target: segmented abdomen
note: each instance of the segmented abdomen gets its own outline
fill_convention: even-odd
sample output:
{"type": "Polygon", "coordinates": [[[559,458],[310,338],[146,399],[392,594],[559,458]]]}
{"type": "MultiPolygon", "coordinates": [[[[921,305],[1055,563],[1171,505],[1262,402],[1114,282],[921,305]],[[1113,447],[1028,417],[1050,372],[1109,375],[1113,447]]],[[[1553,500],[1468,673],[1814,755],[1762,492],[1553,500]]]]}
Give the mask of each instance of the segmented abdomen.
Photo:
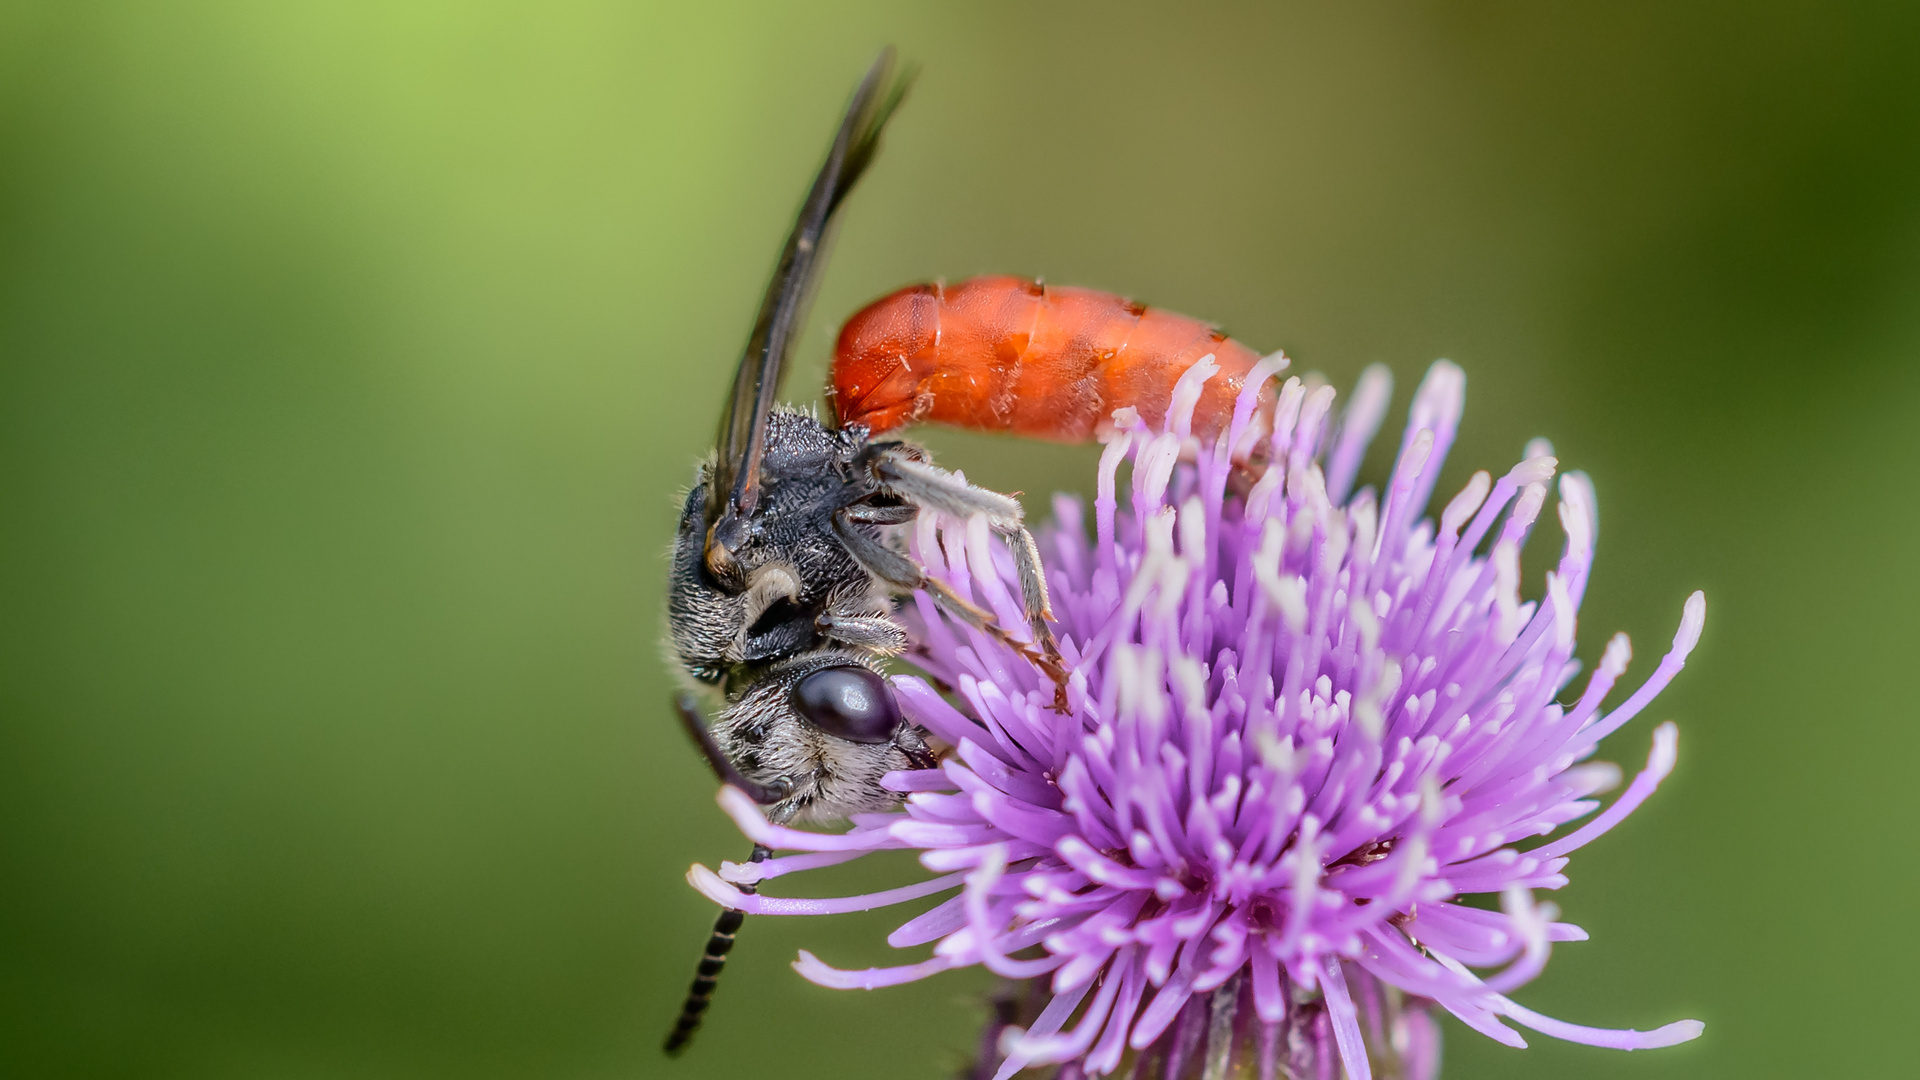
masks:
{"type": "MultiPolygon", "coordinates": [[[[1210,353],[1222,371],[1206,384],[1194,413],[1193,434],[1210,443],[1230,422],[1240,389],[1260,354],[1201,322],[1092,289],[1047,286],[1014,276],[977,277],[952,285],[910,285],[871,304],[851,317],[839,333],[831,387],[841,424],[864,423],[875,434],[921,420],[1066,442],[1086,442],[1117,407],[1132,406],[1153,427],[1161,426],[1177,379],[1195,362],[1210,353]]],[[[1263,392],[1263,408],[1271,409],[1271,389],[1263,392]]]]}

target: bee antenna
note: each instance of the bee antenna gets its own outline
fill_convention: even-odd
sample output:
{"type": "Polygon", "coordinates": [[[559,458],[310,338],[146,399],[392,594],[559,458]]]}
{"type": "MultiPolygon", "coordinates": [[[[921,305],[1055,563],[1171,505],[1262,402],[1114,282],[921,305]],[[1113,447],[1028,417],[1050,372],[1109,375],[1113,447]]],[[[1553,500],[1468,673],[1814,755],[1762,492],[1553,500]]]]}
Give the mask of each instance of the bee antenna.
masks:
{"type": "MultiPolygon", "coordinates": [[[[677,1020],[664,1042],[663,1049],[667,1055],[676,1057],[684,1051],[700,1027],[745,915],[744,911],[729,908],[722,911],[716,920],[677,1020]]],[[[748,860],[752,863],[762,862],[772,854],[769,848],[756,843],[748,860]]],[[[752,894],[758,890],[753,882],[736,885],[741,893],[752,894]]]]}
{"type": "Polygon", "coordinates": [[[675,698],[675,711],[688,735],[723,784],[734,787],[761,806],[771,806],[784,800],[791,792],[791,784],[782,778],[766,785],[743,776],[715,740],[692,695],[683,692],[675,698]]]}

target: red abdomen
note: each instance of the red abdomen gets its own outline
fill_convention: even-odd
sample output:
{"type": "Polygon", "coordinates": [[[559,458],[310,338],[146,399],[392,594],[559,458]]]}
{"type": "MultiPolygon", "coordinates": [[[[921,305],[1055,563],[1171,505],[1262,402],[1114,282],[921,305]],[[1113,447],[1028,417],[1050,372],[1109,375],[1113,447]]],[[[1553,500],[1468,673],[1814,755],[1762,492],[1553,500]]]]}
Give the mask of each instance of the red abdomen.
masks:
{"type": "MultiPolygon", "coordinates": [[[[1132,405],[1149,424],[1161,428],[1176,380],[1194,363],[1210,353],[1221,370],[1205,386],[1193,418],[1192,433],[1210,443],[1230,423],[1237,397],[1259,354],[1199,321],[1090,289],[1047,286],[1012,276],[977,277],[952,285],[924,284],[907,287],[874,302],[850,318],[838,334],[831,390],[841,424],[864,423],[875,435],[920,420],[1066,442],[1088,441],[1115,409],[1132,405]]],[[[1271,409],[1271,389],[1264,391],[1262,409],[1271,409]]]]}

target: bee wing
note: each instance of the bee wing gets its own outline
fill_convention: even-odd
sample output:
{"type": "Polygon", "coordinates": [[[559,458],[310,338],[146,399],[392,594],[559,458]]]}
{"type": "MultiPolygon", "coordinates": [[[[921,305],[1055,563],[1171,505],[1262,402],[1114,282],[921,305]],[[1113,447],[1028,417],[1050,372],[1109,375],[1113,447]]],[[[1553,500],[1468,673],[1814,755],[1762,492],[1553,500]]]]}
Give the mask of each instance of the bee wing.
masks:
{"type": "MultiPolygon", "coordinates": [[[[728,493],[725,515],[744,518],[756,508],[768,420],[790,347],[801,326],[821,265],[828,229],[834,213],[871,161],[882,129],[913,80],[911,70],[896,79],[892,76],[894,55],[890,46],[881,53],[854,93],[828,153],[794,225],[767,290],[722,419],[712,494],[728,493]]],[[[720,513],[719,498],[709,498],[710,513],[720,513]]]]}

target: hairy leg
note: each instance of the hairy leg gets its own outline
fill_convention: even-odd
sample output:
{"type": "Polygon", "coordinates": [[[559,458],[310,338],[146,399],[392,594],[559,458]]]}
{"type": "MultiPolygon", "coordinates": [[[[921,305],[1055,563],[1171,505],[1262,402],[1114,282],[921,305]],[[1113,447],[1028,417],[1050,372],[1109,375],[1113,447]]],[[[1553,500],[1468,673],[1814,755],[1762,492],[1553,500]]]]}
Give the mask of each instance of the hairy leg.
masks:
{"type": "Polygon", "coordinates": [[[963,519],[983,515],[989,526],[1007,542],[1018,570],[1024,611],[1042,649],[1057,660],[1059,652],[1048,621],[1053,617],[1038,549],[1024,523],[1024,515],[1017,499],[973,484],[950,472],[891,450],[879,454],[872,467],[875,477],[893,493],[909,503],[963,519]]]}
{"type": "Polygon", "coordinates": [[[815,626],[822,637],[884,656],[893,656],[905,651],[909,644],[905,630],[890,618],[871,616],[842,616],[824,612],[815,618],[815,626]]]}
{"type": "Polygon", "coordinates": [[[1046,674],[1056,684],[1055,707],[1064,709],[1067,674],[1050,633],[1043,638],[1042,649],[1037,649],[1011,636],[992,614],[967,601],[944,583],[930,576],[913,560],[893,550],[860,529],[858,516],[850,512],[854,508],[844,508],[833,515],[832,522],[836,535],[856,561],[889,585],[904,591],[924,590],[946,611],[1018,652],[1046,674]]]}

